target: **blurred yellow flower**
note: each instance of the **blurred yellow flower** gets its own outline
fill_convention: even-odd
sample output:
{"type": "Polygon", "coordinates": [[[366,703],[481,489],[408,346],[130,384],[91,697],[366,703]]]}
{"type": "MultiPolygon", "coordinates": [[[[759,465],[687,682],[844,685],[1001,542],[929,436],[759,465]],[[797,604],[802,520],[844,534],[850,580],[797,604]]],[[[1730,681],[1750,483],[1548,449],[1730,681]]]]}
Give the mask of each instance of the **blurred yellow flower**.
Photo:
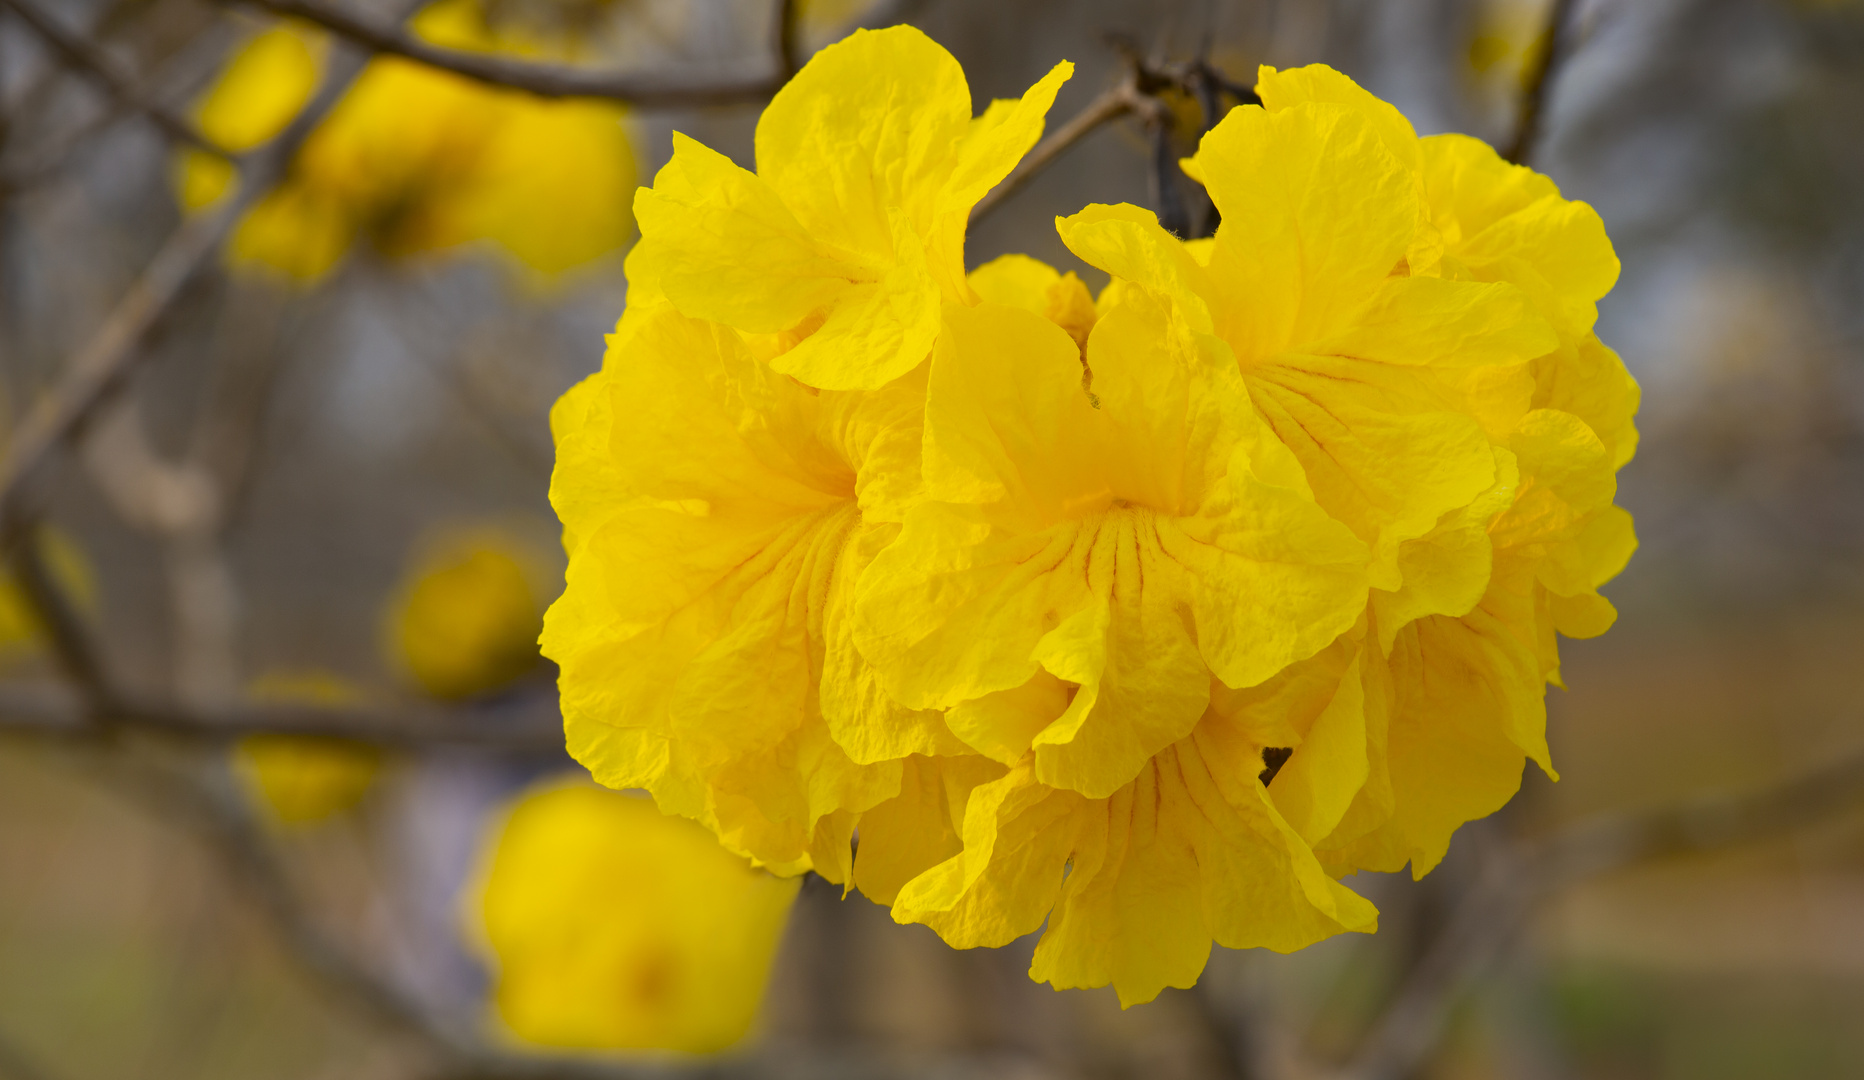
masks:
{"type": "MultiPolygon", "coordinates": [[[[380,749],[344,740],[263,734],[242,738],[233,751],[233,763],[275,822],[290,828],[315,824],[354,807],[368,791],[382,766],[380,749]]],[[[273,672],[254,680],[247,695],[257,702],[294,703],[331,707],[354,704],[362,696],[349,682],[325,672],[291,673],[273,672]]]]}
{"type": "Polygon", "coordinates": [[[873,0],[800,0],[799,11],[804,26],[817,33],[827,32],[843,26],[866,10],[873,0]]]}
{"type": "Polygon", "coordinates": [[[798,882],[759,871],[722,849],[710,833],[689,821],[664,815],[647,799],[607,791],[580,781],[557,781],[520,797],[487,840],[475,910],[467,911],[470,936],[481,930],[496,977],[493,999],[498,1017],[518,1040],[544,1046],[581,1049],[666,1049],[695,1053],[717,1052],[744,1038],[756,1016],[798,882]]]}
{"type": "Polygon", "coordinates": [[[1488,0],[1476,6],[1473,30],[1467,48],[1467,58],[1470,69],[1476,75],[1499,79],[1510,90],[1517,89],[1525,68],[1539,50],[1545,46],[1547,17],[1550,0],[1488,0]]]}
{"type": "Polygon", "coordinates": [[[459,700],[497,691],[536,669],[544,597],[542,560],[513,535],[493,527],[451,531],[429,541],[408,571],[391,607],[388,631],[394,658],[429,695],[446,700],[459,700]]]}
{"type": "MultiPolygon", "coordinates": [[[[261,265],[306,283],[324,276],[361,236],[391,259],[432,252],[489,239],[543,277],[558,275],[618,249],[633,232],[628,197],[637,176],[622,109],[609,103],[545,100],[491,87],[409,61],[385,56],[372,61],[299,152],[285,181],[248,211],[232,239],[229,253],[236,264],[261,265]]],[[[288,22],[257,35],[238,52],[196,107],[196,120],[206,136],[236,152],[256,146],[281,131],[314,94],[329,44],[319,32],[288,22]]],[[[413,33],[434,43],[472,51],[561,54],[515,32],[490,32],[476,0],[438,0],[410,21],[413,33]]],[[[182,156],[178,186],[181,203],[192,211],[222,199],[236,176],[227,161],[196,151],[182,156]]]]}

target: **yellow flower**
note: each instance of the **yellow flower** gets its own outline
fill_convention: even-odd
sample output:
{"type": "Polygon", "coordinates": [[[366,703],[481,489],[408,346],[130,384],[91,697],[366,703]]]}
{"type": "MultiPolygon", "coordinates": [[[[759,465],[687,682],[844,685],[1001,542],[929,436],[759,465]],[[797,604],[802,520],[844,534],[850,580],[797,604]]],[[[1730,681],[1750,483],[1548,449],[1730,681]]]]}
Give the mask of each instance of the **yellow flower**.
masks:
{"type": "Polygon", "coordinates": [[[751,869],[693,823],[662,815],[651,802],[576,782],[555,782],[520,797],[487,840],[474,911],[468,910],[469,934],[480,929],[497,977],[493,997],[497,1014],[513,1036],[527,1043],[574,1049],[660,1048],[696,1053],[717,1052],[744,1038],[755,1017],[798,883],[751,869]]]}
{"type": "Polygon", "coordinates": [[[905,757],[967,752],[934,715],[896,705],[882,694],[853,643],[846,608],[863,566],[890,540],[918,486],[926,353],[936,337],[941,300],[969,297],[961,267],[964,214],[1036,137],[1062,68],[1020,102],[997,102],[975,122],[957,63],[916,29],[856,34],[817,55],[773,103],[758,128],[759,176],[686,139],[639,206],[645,239],[629,259],[630,300],[601,372],[567,394],[552,413],[559,456],[551,497],[565,524],[569,588],[546,617],[545,653],[558,663],[569,748],[605,785],[650,789],[663,807],[707,823],[730,849],[787,874],[813,868],[833,881],[848,881],[855,816],[899,793],[905,757]],[[819,390],[789,377],[804,352],[844,371],[819,390]],[[813,312],[823,318],[802,344],[766,363],[773,331],[789,331],[813,312]],[[734,329],[726,323],[761,303],[781,315],[734,329]],[[885,387],[863,391],[833,390],[838,382],[885,387]]]}
{"type": "MultiPolygon", "coordinates": [[[[1597,634],[1613,617],[1596,588],[1622,566],[1633,544],[1612,475],[1634,449],[1636,386],[1590,328],[1618,267],[1595,213],[1470,139],[1419,139],[1398,112],[1325,67],[1261,74],[1264,106],[1234,110],[1187,164],[1223,213],[1216,238],[1184,244],[1133,206],[1093,206],[1057,224],[1068,247],[1114,279],[1096,300],[1076,277],[1014,255],[958,277],[963,221],[943,163],[923,147],[950,59],[910,30],[854,37],[812,63],[760,123],[757,176],[687,142],[637,206],[646,237],[629,264],[632,295],[601,372],[565,396],[552,415],[560,461],[552,492],[571,557],[567,591],[547,617],[546,652],[559,662],[569,748],[606,785],[639,788],[779,873],[815,868],[962,946],[998,945],[1045,927],[1030,974],[1060,987],[1113,985],[1127,1005],[1196,981],[1213,943],[1293,950],[1336,932],[1373,930],[1377,911],[1335,879],[1359,868],[1429,870],[1458,825],[1505,802],[1530,757],[1547,769],[1543,688],[1558,672],[1553,633],[1597,634]],[[897,80],[922,71],[917,98],[897,80]]],[[[962,163],[981,133],[1039,120],[1035,91],[937,142],[962,163]]]]}
{"type": "Polygon", "coordinates": [[[1638,388],[1617,356],[1592,334],[1597,302],[1614,284],[1620,267],[1595,211],[1561,197],[1551,179],[1505,162],[1481,141],[1454,134],[1416,140],[1397,114],[1335,72],[1309,69],[1264,75],[1264,99],[1271,112],[1329,99],[1386,119],[1381,132],[1400,152],[1415,144],[1424,200],[1426,249],[1440,252],[1434,273],[1459,279],[1517,287],[1553,332],[1556,343],[1524,364],[1474,373],[1456,389],[1497,448],[1511,454],[1518,479],[1507,501],[1447,520],[1407,551],[1414,565],[1465,565],[1459,603],[1376,605],[1382,656],[1370,655],[1366,678],[1381,683],[1383,700],[1368,715],[1372,770],[1343,831],[1316,849],[1332,866],[1396,870],[1408,861],[1419,876],[1440,860],[1457,825],[1498,809],[1518,788],[1524,755],[1553,775],[1545,739],[1544,685],[1559,680],[1555,633],[1588,638],[1609,628],[1616,614],[1596,589],[1622,569],[1636,545],[1629,514],[1614,505],[1615,473],[1635,453],[1638,388]]]}
{"type": "Polygon", "coordinates": [[[1365,606],[1367,546],[1317,505],[1295,457],[1251,410],[1239,366],[1222,343],[1178,320],[1168,306],[1136,294],[1098,319],[1087,341],[1088,396],[1078,345],[1060,326],[1025,311],[992,305],[952,310],[933,362],[926,406],[926,496],[862,579],[856,641],[893,697],[912,708],[945,709],[948,728],[974,750],[1011,768],[1006,776],[972,792],[962,820],[963,851],[904,886],[895,900],[895,919],[927,922],[955,945],[1000,945],[1049,923],[1032,973],[1059,986],[1116,984],[1125,1000],[1149,1000],[1163,985],[1190,985],[1215,937],[1227,945],[1296,948],[1326,934],[1371,926],[1372,907],[1331,881],[1254,783],[1262,746],[1249,731],[1201,732],[1215,685],[1253,686],[1350,630],[1365,606]],[[1281,882],[1270,896],[1248,886],[1255,879],[1281,882]]]}
{"type": "Polygon", "coordinates": [[[422,688],[439,699],[458,700],[498,691],[538,667],[537,639],[541,628],[542,562],[511,536],[494,528],[452,531],[431,541],[410,569],[391,608],[389,631],[394,656],[422,688]]]}
{"type": "Polygon", "coordinates": [[[1269,788],[1279,808],[1331,870],[1396,869],[1408,861],[1420,876],[1440,859],[1456,826],[1496,809],[1516,790],[1525,757],[1552,773],[1545,742],[1544,682],[1558,676],[1553,631],[1588,637],[1609,627],[1613,612],[1595,589],[1622,567],[1633,545],[1628,516],[1612,506],[1614,471],[1633,451],[1636,389],[1616,357],[1590,334],[1597,300],[1614,282],[1619,265],[1591,208],[1562,199],[1550,182],[1460,135],[1419,140],[1401,114],[1329,68],[1263,69],[1258,88],[1266,107],[1238,109],[1207,136],[1189,168],[1204,180],[1225,221],[1213,244],[1179,245],[1138,211],[1096,207],[1061,224],[1064,237],[1081,256],[1111,271],[1135,293],[1169,297],[1180,317],[1214,330],[1234,351],[1254,404],[1300,461],[1321,505],[1372,545],[1372,590],[1363,623],[1326,653],[1287,671],[1262,692],[1304,702],[1283,716],[1290,755],[1269,788]]]}
{"type": "Polygon", "coordinates": [[[565,523],[569,586],[546,616],[543,651],[561,667],[560,692],[571,753],[609,786],[647,788],[668,809],[704,821],[733,850],[788,874],[814,868],[834,880],[845,880],[852,815],[895,793],[903,754],[961,747],[936,724],[901,711],[892,729],[854,732],[883,746],[841,745],[831,738],[820,681],[825,664],[853,680],[861,674],[842,611],[858,567],[891,535],[917,480],[922,383],[908,378],[878,393],[814,392],[756,362],[737,333],[685,317],[664,304],[630,304],[599,373],[573,390],[552,410],[559,455],[551,496],[565,523]]]}
{"type": "Polygon", "coordinates": [[[775,370],[822,389],[872,389],[897,378],[924,361],[938,332],[941,302],[974,300],[964,280],[963,241],[969,210],[1039,138],[1044,116],[1073,65],[1060,63],[1020,99],[995,102],[976,119],[962,70],[950,54],[910,26],[859,32],[821,52],[771,101],[756,129],[756,174],[677,132],[672,160],[634,202],[643,240],[629,261],[631,288],[661,292],[681,313],[763,336],[757,347],[775,370]]]}
{"type": "MultiPolygon", "coordinates": [[[[410,256],[491,240],[541,276],[562,274],[619,248],[633,231],[626,197],[636,181],[632,153],[618,106],[585,101],[547,102],[395,58],[374,59],[298,153],[287,180],[248,211],[230,243],[236,263],[262,265],[307,283],[323,277],[361,235],[388,257],[410,256]]],[[[285,23],[255,36],[232,60],[195,110],[203,134],[234,151],[257,146],[282,130],[311,97],[320,79],[328,42],[320,33],[285,23]]],[[[432,42],[466,50],[535,53],[539,47],[524,38],[490,33],[474,0],[439,0],[411,21],[414,33],[432,42]]],[[[196,210],[218,201],[235,180],[230,164],[192,151],[182,157],[179,190],[183,206],[196,210]]]]}
{"type": "MultiPolygon", "coordinates": [[[[379,749],[338,739],[262,734],[242,738],[234,749],[233,764],[278,824],[295,827],[318,823],[355,806],[369,790],[382,765],[379,749]]],[[[260,702],[298,703],[332,707],[354,704],[361,696],[350,684],[336,676],[320,672],[292,674],[274,672],[260,677],[249,688],[249,698],[260,702]]]]}

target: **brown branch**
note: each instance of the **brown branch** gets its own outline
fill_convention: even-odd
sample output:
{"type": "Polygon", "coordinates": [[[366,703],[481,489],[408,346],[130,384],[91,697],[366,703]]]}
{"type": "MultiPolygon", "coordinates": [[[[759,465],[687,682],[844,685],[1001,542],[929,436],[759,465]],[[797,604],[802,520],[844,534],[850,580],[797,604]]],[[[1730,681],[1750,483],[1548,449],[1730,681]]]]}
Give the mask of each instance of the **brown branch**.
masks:
{"type": "Polygon", "coordinates": [[[777,64],[779,86],[789,81],[800,69],[805,60],[802,54],[803,47],[800,39],[801,19],[801,0],[777,0],[774,22],[774,36],[773,51],[777,64]]]}
{"type": "Polygon", "coordinates": [[[1102,126],[1131,112],[1146,112],[1163,109],[1155,100],[1139,92],[1135,82],[1129,78],[1101,95],[1050,135],[1037,144],[1000,183],[974,205],[968,223],[974,226],[1010,196],[1019,190],[1071,147],[1102,126]]]}
{"type": "Polygon", "coordinates": [[[929,0],[876,0],[849,21],[835,33],[836,41],[861,29],[879,29],[904,23],[915,16],[919,8],[924,6],[929,0]]]}
{"type": "Polygon", "coordinates": [[[151,798],[183,814],[233,878],[257,904],[298,964],[331,996],[388,1028],[416,1037],[445,1051],[455,1043],[420,1006],[396,986],[356,962],[318,923],[304,905],[274,847],[253,814],[248,801],[222,765],[209,775],[190,769],[149,771],[140,778],[151,798]]]}
{"type": "Polygon", "coordinates": [[[1569,828],[1547,838],[1517,842],[1490,858],[1448,925],[1374,1025],[1344,1076],[1354,1080],[1391,1080],[1413,1074],[1435,1044],[1460,993],[1497,958],[1536,906],[1566,888],[1600,874],[1665,858],[1722,851],[1823,821],[1864,803],[1864,753],[1858,753],[1793,780],[1751,793],[1705,799],[1648,812],[1605,816],[1569,828]]]}
{"type": "Polygon", "coordinates": [[[0,197],[14,195],[40,186],[54,179],[66,167],[73,152],[96,135],[117,122],[122,116],[121,110],[114,108],[102,115],[66,131],[56,144],[32,156],[29,161],[0,170],[0,197]]]}
{"type": "MultiPolygon", "coordinates": [[[[359,961],[319,923],[301,899],[284,864],[219,755],[172,764],[125,738],[136,733],[129,725],[91,726],[97,745],[115,752],[106,761],[123,769],[128,788],[155,809],[182,818],[217,857],[232,879],[251,896],[294,960],[313,982],[336,1000],[383,1027],[419,1041],[442,1063],[440,1075],[508,1080],[562,1076],[587,1077],[591,1080],[645,1080],[662,1075],[664,1070],[617,1065],[588,1066],[527,1058],[479,1046],[465,1031],[434,1016],[400,988],[359,961]]],[[[41,587],[27,590],[26,597],[43,623],[68,625],[70,634],[54,635],[53,643],[83,694],[99,709],[121,700],[100,667],[78,659],[97,655],[69,601],[48,574],[39,577],[41,587]]],[[[13,552],[27,551],[26,564],[31,567],[30,543],[17,543],[13,552]]]]}
{"type": "MultiPolygon", "coordinates": [[[[492,54],[469,52],[432,45],[401,29],[387,27],[319,0],[220,0],[224,2],[242,2],[280,16],[304,19],[373,52],[398,56],[485,83],[522,91],[544,98],[596,98],[655,108],[733,104],[766,100],[787,80],[787,59],[779,59],[769,74],[751,77],[724,78],[662,73],[602,72],[520,60],[492,54]]],[[[779,18],[779,39],[789,42],[787,56],[795,58],[793,0],[784,0],[782,7],[793,14],[779,18]]]]}
{"type": "Polygon", "coordinates": [[[120,105],[141,113],[170,138],[196,149],[224,158],[230,157],[229,152],[200,133],[191,122],[152,99],[151,91],[114,56],[88,37],[63,27],[55,17],[39,8],[32,0],[0,0],[0,5],[12,11],[72,66],[95,81],[120,105]]]}
{"type": "MultiPolygon", "coordinates": [[[[563,741],[560,713],[549,703],[538,699],[478,708],[437,709],[430,706],[330,708],[282,703],[255,703],[222,710],[196,711],[147,702],[120,694],[104,707],[81,714],[67,700],[17,690],[0,696],[0,735],[85,741],[101,734],[90,718],[97,713],[113,728],[205,747],[222,747],[250,735],[279,735],[338,739],[407,752],[459,748],[530,757],[561,756],[563,741]]],[[[61,658],[61,668],[72,666],[61,658]]]]}
{"type": "Polygon", "coordinates": [[[362,69],[363,57],[345,53],[313,99],[277,138],[240,159],[239,191],[217,208],[187,220],[167,241],[95,333],[66,365],[59,382],[20,423],[0,460],[0,520],[7,518],[22,486],[54,446],[71,436],[143,353],[140,342],[179,297],[184,287],[214,254],[246,209],[273,187],[299,147],[362,69]]]}
{"type": "Polygon", "coordinates": [[[1537,50],[1530,67],[1524,74],[1524,85],[1515,130],[1503,158],[1515,164],[1527,164],[1534,150],[1543,125],[1547,103],[1559,73],[1573,51],[1574,13],[1577,6],[1576,0],[1552,0],[1547,16],[1541,48],[1537,50]]]}
{"type": "Polygon", "coordinates": [[[22,595],[48,641],[54,657],[64,675],[80,693],[86,706],[86,715],[79,718],[82,724],[105,723],[121,706],[110,685],[101,657],[93,646],[74,606],[67,601],[41,556],[37,527],[20,515],[7,524],[3,541],[6,559],[22,595]]]}

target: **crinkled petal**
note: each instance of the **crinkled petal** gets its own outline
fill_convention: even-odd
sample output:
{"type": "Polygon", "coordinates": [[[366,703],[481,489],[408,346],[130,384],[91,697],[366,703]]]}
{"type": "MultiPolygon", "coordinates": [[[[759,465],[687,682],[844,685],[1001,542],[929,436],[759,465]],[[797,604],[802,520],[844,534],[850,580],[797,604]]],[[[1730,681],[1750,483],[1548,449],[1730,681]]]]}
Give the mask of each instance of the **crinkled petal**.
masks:
{"type": "Polygon", "coordinates": [[[1352,317],[1377,293],[1414,240],[1421,208],[1413,175],[1387,150],[1377,129],[1357,110],[1326,103],[1309,103],[1272,113],[1255,106],[1236,107],[1203,140],[1195,160],[1208,181],[1207,188],[1223,219],[1207,271],[1220,296],[1210,294],[1218,333],[1235,348],[1245,364],[1301,343],[1323,340],[1351,325],[1352,317]]]}
{"type": "Polygon", "coordinates": [[[791,329],[812,313],[839,299],[857,279],[872,282],[878,273],[862,270],[816,241],[816,235],[793,215],[765,180],[696,141],[676,132],[672,158],[656,177],[654,185],[637,191],[633,210],[643,232],[643,245],[653,245],[659,289],[687,316],[721,322],[749,333],[771,333],[791,329]]]}
{"type": "Polygon", "coordinates": [[[1267,65],[1260,66],[1255,90],[1267,111],[1276,112],[1307,103],[1327,103],[1351,109],[1366,119],[1380,136],[1386,149],[1409,170],[1418,168],[1420,160],[1419,141],[1413,126],[1395,107],[1363,89],[1349,77],[1325,65],[1315,64],[1281,71],[1267,65]]]}
{"type": "Polygon", "coordinates": [[[940,299],[919,241],[895,215],[896,237],[902,248],[901,255],[877,281],[847,285],[827,310],[825,321],[793,347],[771,358],[771,368],[823,390],[876,389],[906,374],[926,359],[939,333],[940,299]]]}
{"type": "Polygon", "coordinates": [[[875,31],[861,30],[817,53],[772,100],[758,123],[755,142],[758,172],[811,236],[877,263],[889,261],[895,248],[892,214],[902,211],[918,236],[928,237],[972,119],[972,101],[962,68],[948,52],[914,27],[900,26],[875,31]]]}

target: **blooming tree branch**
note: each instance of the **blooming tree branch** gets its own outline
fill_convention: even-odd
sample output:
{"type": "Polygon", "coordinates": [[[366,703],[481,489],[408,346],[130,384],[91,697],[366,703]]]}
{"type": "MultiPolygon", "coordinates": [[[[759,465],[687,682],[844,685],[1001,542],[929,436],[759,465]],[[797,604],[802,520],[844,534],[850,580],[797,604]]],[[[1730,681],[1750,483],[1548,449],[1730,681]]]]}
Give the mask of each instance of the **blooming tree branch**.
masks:
{"type": "MultiPolygon", "coordinates": [[[[463,1021],[437,1016],[391,981],[362,962],[320,923],[294,884],[288,868],[218,755],[175,757],[151,752],[146,736],[183,734],[199,748],[219,749],[227,739],[229,725],[186,714],[142,712],[122,704],[125,699],[111,681],[74,607],[47,571],[21,525],[8,532],[7,552],[37,618],[49,628],[54,653],[92,712],[80,731],[89,743],[105,751],[102,761],[129,791],[159,813],[186,826],[258,907],[298,967],[335,1002],[374,1024],[415,1041],[432,1059],[426,1075],[452,1080],[692,1080],[705,1078],[753,1080],[779,1071],[756,1059],[690,1068],[515,1055],[483,1044],[463,1021]]],[[[374,742],[396,729],[391,725],[359,724],[348,733],[374,742]]],[[[895,1074],[877,1063],[863,1063],[850,1074],[883,1078],[895,1074]]],[[[426,732],[418,743],[437,747],[449,741],[446,731],[426,732]]],[[[561,730],[553,727],[539,744],[561,752],[561,730]]],[[[0,1074],[12,1075],[13,1063],[0,1043],[0,1074]]],[[[820,1067],[804,1067],[801,1075],[829,1075],[820,1067]]],[[[275,722],[264,728],[271,733],[290,729],[275,722]]],[[[332,734],[329,724],[314,733],[332,734]]]]}
{"type": "MultiPolygon", "coordinates": [[[[238,198],[179,230],[96,335],[67,367],[63,381],[20,429],[0,466],[0,508],[10,512],[9,551],[15,572],[82,704],[0,702],[0,728],[112,750],[161,744],[196,753],[149,770],[127,753],[108,754],[111,763],[135,771],[153,803],[185,820],[259,904],[301,967],[334,996],[430,1050],[438,1076],[504,1078],[558,1076],[621,1080],[649,1076],[760,1076],[771,1070],[759,1061],[677,1070],[520,1057],[485,1048],[360,962],[308,910],[282,860],[214,752],[251,733],[330,736],[406,750],[465,745],[514,756],[563,754],[561,719],[555,707],[536,700],[492,710],[319,709],[300,706],[217,707],[184,697],[180,706],[151,704],[125,692],[28,538],[30,515],[19,499],[26,481],[50,450],[88,421],[140,354],[140,341],[219,245],[242,212],[277,180],[297,147],[362,65],[362,56],[350,55],[319,96],[276,142],[238,160],[243,180],[238,198]]],[[[1644,814],[1602,819],[1546,839],[1513,844],[1488,860],[1476,888],[1374,1027],[1346,1075],[1358,1080],[1401,1076],[1412,1070],[1434,1046],[1454,997],[1494,959],[1537,904],[1571,884],[1625,865],[1686,852],[1717,850],[1823,818],[1864,799],[1864,756],[1790,784],[1754,794],[1644,814]]],[[[776,75],[707,84],[586,72],[439,49],[316,0],[246,0],[271,12],[312,19],[353,43],[545,97],[600,97],[642,104],[695,104],[754,99],[773,92],[801,62],[796,1],[782,0],[775,23],[776,75]]],[[[1175,231],[1188,234],[1191,224],[1182,202],[1165,188],[1177,172],[1168,139],[1171,114],[1158,94],[1171,88],[1197,96],[1207,129],[1217,120],[1220,93],[1251,101],[1255,94],[1202,64],[1166,66],[1133,61],[1128,76],[1041,142],[969,215],[973,224],[1094,130],[1125,115],[1140,115],[1152,129],[1159,200],[1176,204],[1175,231]]],[[[1531,76],[1511,159],[1520,161],[1532,148],[1551,83],[1570,49],[1571,0],[1555,0],[1547,42],[1531,76]]],[[[0,0],[38,29],[69,62],[91,73],[123,101],[149,111],[110,55],[78,37],[61,42],[30,0],[0,0]]],[[[1236,1069],[1250,1053],[1247,1030],[1225,1021],[1200,997],[1205,1017],[1236,1069]]],[[[151,532],[211,539],[225,515],[217,495],[210,510],[151,532]]],[[[196,468],[197,461],[174,467],[132,446],[105,469],[141,468],[150,476],[196,468]]],[[[127,516],[167,521],[161,507],[143,512],[127,497],[118,500],[127,516]]],[[[192,146],[199,135],[161,125],[173,137],[192,146]]]]}

